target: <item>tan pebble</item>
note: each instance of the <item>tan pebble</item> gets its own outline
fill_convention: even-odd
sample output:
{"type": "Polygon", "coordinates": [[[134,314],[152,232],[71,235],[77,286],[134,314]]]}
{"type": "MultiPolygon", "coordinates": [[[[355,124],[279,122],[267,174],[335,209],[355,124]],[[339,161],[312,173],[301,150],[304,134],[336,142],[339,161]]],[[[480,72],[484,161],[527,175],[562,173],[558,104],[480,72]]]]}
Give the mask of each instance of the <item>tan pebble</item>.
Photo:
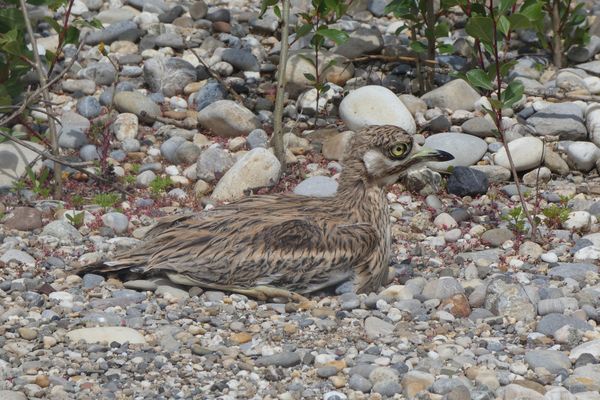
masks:
{"type": "Polygon", "coordinates": [[[67,275],[65,282],[69,285],[75,285],[79,284],[82,280],[82,279],[80,276],[76,275],[69,275],[68,277],[67,275]]]}
{"type": "Polygon", "coordinates": [[[123,284],[122,281],[119,280],[114,278],[109,278],[108,280],[107,278],[106,285],[109,286],[113,286],[117,288],[123,288],[123,284]]]}
{"type": "Polygon", "coordinates": [[[332,383],[336,388],[340,388],[345,386],[346,384],[346,380],[343,376],[338,375],[330,377],[330,379],[332,383]]]}
{"type": "Polygon", "coordinates": [[[54,337],[50,336],[44,336],[42,340],[45,349],[48,349],[56,345],[57,344],[57,340],[54,337]]]}
{"type": "Polygon", "coordinates": [[[18,329],[18,334],[19,332],[20,337],[26,340],[32,340],[36,338],[37,338],[38,333],[35,329],[24,327],[18,329]]]}
{"type": "Polygon", "coordinates": [[[44,388],[48,387],[50,383],[47,375],[37,375],[35,379],[35,384],[36,384],[42,388],[44,388]]]}
{"type": "Polygon", "coordinates": [[[252,336],[250,333],[244,332],[238,332],[240,333],[235,333],[230,336],[230,338],[234,343],[241,344],[246,343],[252,340],[252,336]]]}
{"type": "Polygon", "coordinates": [[[332,360],[334,361],[327,362],[325,365],[334,367],[339,371],[347,367],[345,360],[332,360]]]}
{"type": "Polygon", "coordinates": [[[284,325],[284,331],[289,334],[293,334],[297,332],[298,330],[298,329],[297,325],[289,323],[284,325]]]}

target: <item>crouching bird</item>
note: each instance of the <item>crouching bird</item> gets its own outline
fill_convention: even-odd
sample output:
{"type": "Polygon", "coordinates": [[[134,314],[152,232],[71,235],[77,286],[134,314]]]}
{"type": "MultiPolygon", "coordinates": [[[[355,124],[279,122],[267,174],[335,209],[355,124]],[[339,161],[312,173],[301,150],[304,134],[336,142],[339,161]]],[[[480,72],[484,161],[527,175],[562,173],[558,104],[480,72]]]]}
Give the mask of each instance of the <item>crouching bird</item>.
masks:
{"type": "Polygon", "coordinates": [[[385,125],[368,127],[354,134],[348,145],[336,195],[332,197],[309,197],[291,194],[277,194],[248,197],[203,213],[168,218],[157,224],[138,247],[115,256],[112,260],[86,266],[78,272],[104,272],[128,270],[146,273],[164,273],[173,283],[234,292],[262,299],[277,297],[300,299],[304,295],[351,279],[355,293],[373,292],[387,282],[391,242],[390,231],[390,220],[385,188],[394,183],[411,167],[427,161],[444,161],[453,159],[452,155],[443,151],[420,148],[405,131],[398,127],[385,125]]]}

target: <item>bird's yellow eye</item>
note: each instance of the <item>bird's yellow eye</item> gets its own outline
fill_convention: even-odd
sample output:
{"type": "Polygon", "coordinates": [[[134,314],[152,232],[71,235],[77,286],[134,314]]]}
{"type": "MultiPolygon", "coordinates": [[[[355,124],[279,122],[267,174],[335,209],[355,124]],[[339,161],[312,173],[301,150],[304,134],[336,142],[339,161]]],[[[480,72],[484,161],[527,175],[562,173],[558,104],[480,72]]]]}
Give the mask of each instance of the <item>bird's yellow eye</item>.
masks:
{"type": "Polygon", "coordinates": [[[408,145],[404,143],[394,144],[390,149],[390,155],[395,158],[399,158],[403,157],[406,153],[408,148],[408,145]]]}

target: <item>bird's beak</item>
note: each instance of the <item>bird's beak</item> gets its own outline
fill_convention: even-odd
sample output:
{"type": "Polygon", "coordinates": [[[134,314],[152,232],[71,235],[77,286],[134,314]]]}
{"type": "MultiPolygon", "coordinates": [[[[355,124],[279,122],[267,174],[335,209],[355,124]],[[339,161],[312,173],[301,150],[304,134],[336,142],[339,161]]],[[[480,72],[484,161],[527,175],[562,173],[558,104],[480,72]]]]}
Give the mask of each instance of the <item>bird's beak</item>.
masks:
{"type": "Polygon", "coordinates": [[[449,161],[454,159],[453,155],[447,152],[440,150],[435,150],[424,147],[410,157],[411,163],[419,163],[429,161],[436,161],[440,162],[445,161],[449,161]]]}

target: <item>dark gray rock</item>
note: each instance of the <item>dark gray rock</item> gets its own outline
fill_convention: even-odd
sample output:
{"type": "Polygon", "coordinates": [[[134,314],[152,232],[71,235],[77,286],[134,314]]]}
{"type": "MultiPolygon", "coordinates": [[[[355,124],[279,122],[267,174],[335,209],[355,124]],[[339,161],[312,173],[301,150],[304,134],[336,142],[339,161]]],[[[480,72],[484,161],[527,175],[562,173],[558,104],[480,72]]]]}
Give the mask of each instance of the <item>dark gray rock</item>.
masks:
{"type": "Polygon", "coordinates": [[[212,182],[219,179],[232,167],[235,162],[235,158],[232,154],[217,146],[211,146],[202,152],[198,158],[196,166],[196,173],[198,178],[208,182],[212,182]]]}
{"type": "Polygon", "coordinates": [[[179,5],[176,5],[167,11],[163,13],[158,16],[160,22],[165,23],[171,23],[177,18],[182,15],[185,11],[183,7],[179,5]]]}
{"type": "Polygon", "coordinates": [[[154,42],[156,46],[161,47],[170,47],[177,50],[181,50],[185,48],[185,44],[183,38],[179,34],[173,33],[163,33],[154,38],[154,42]]]}
{"type": "Polygon", "coordinates": [[[258,358],[255,362],[256,365],[261,366],[276,366],[288,368],[300,364],[301,360],[299,354],[295,352],[284,352],[276,354],[269,356],[263,356],[258,358]]]}
{"type": "Polygon", "coordinates": [[[548,370],[550,373],[557,374],[562,371],[566,371],[570,369],[571,363],[567,355],[557,350],[530,350],[525,355],[525,360],[531,369],[535,371],[535,368],[542,367],[548,370]]]}
{"type": "Polygon", "coordinates": [[[575,280],[579,282],[584,282],[588,273],[593,273],[598,274],[599,268],[598,266],[592,264],[580,263],[559,263],[559,265],[550,269],[548,272],[548,276],[553,277],[570,278],[575,280]]]}
{"type": "Polygon", "coordinates": [[[120,40],[128,40],[135,41],[142,35],[142,31],[138,29],[136,22],[130,21],[123,21],[112,24],[102,30],[96,31],[91,31],[87,36],[85,40],[87,45],[96,45],[102,42],[106,44],[110,44],[115,41],[120,40]]]}
{"type": "Polygon", "coordinates": [[[86,133],[90,126],[90,122],[85,117],[73,112],[65,112],[61,118],[60,117],[62,126],[59,135],[59,145],[64,148],[78,149],[88,143],[86,133]]]}
{"type": "Polygon", "coordinates": [[[537,112],[527,119],[527,124],[534,128],[537,135],[544,136],[549,135],[558,136],[563,140],[585,140],[587,136],[587,130],[582,109],[577,105],[573,103],[561,103],[548,106],[537,112]]]}
{"type": "Polygon", "coordinates": [[[456,166],[447,181],[447,189],[448,193],[457,195],[462,197],[467,196],[473,196],[485,194],[489,187],[489,181],[487,175],[480,171],[467,167],[456,166]]]}
{"type": "Polygon", "coordinates": [[[241,49],[236,49],[230,48],[223,51],[222,56],[222,60],[229,63],[237,69],[243,71],[251,71],[258,72],[260,68],[258,61],[254,55],[249,51],[241,49]]]}
{"type": "Polygon", "coordinates": [[[219,82],[211,81],[199,90],[194,97],[194,102],[196,105],[196,110],[200,111],[209,105],[219,100],[223,100],[227,98],[227,90],[219,82]]]}
{"type": "Polygon", "coordinates": [[[208,11],[208,7],[206,3],[204,1],[200,0],[193,3],[193,4],[189,6],[189,11],[191,18],[195,20],[202,19],[206,17],[208,11]]]}
{"type": "Polygon", "coordinates": [[[252,149],[259,147],[267,148],[268,139],[269,139],[267,134],[264,130],[259,128],[252,131],[248,134],[247,139],[248,146],[252,149]]]}

